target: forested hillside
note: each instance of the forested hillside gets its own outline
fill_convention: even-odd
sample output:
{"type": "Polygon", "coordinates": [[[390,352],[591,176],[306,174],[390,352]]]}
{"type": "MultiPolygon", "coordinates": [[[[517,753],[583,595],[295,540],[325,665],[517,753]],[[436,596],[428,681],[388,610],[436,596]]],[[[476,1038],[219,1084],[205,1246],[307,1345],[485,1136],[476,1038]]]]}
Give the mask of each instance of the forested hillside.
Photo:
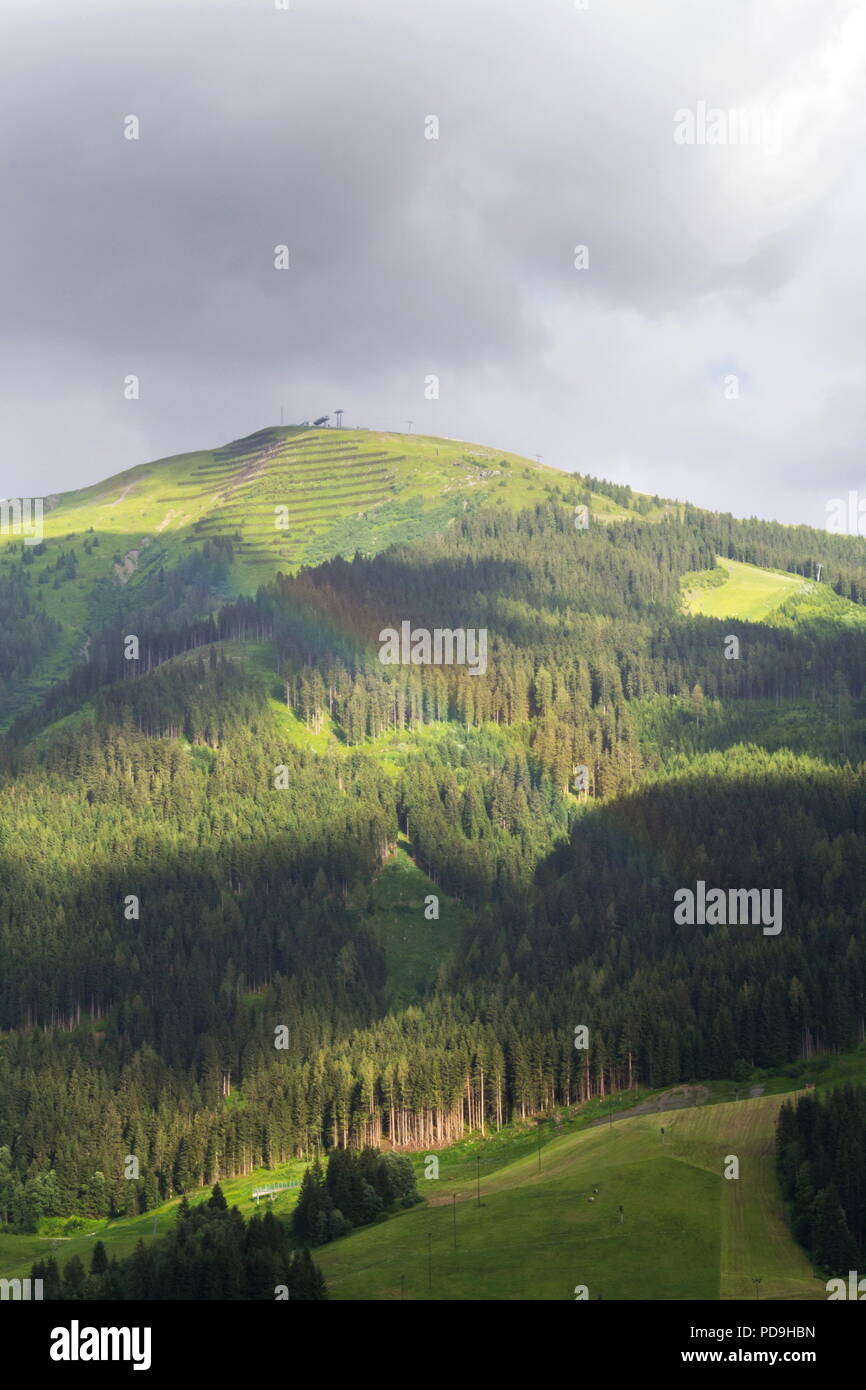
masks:
{"type": "Polygon", "coordinates": [[[50,1213],[132,1214],[220,1177],[352,1145],[433,1146],[549,1108],[630,1087],[739,1075],[854,1044],[864,1037],[866,854],[862,724],[866,652],[856,627],[799,613],[775,624],[688,616],[680,595],[682,577],[713,568],[717,554],[810,576],[817,557],[838,595],[861,604],[866,594],[862,541],[677,508],[649,517],[625,495],[610,500],[631,510],[615,524],[575,528],[573,510],[551,498],[522,510],[472,507],[421,540],[282,574],[244,598],[219,595],[233,560],[231,539],[204,539],[178,568],[103,606],[78,666],[12,723],[0,753],[0,1146],[0,1219],[22,1231],[50,1213]],[[458,946],[407,1006],[390,1006],[387,958],[371,912],[370,888],[402,835],[433,889],[461,902],[469,919],[458,946]],[[694,882],[783,891],[784,929],[766,937],[758,926],[676,925],[673,893],[694,882]],[[380,632],[402,623],[488,631],[485,673],[454,665],[382,665],[380,632]],[[804,706],[809,712],[796,739],[778,721],[804,706]]]}

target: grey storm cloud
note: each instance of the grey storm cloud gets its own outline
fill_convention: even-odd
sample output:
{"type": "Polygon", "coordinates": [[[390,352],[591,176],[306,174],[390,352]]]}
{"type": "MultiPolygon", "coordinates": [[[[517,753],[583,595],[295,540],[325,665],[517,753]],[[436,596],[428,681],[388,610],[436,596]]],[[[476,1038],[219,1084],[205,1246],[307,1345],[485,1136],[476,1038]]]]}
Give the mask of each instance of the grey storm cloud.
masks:
{"type": "Polygon", "coordinates": [[[2,20],[6,68],[1,96],[7,150],[2,243],[4,442],[0,495],[78,487],[150,458],[220,443],[266,424],[344,407],[346,423],[439,433],[542,455],[545,461],[733,511],[824,525],[826,501],[864,484],[860,443],[865,426],[862,281],[864,116],[859,89],[866,44],[866,15],[854,0],[727,0],[590,0],[585,10],[568,0],[290,0],[286,11],[270,0],[6,3],[2,20]],[[760,144],[682,145],[674,140],[675,114],[698,106],[758,113],[766,136],[760,144]],[[123,400],[126,374],[140,376],[141,400],[123,400]],[[440,376],[440,401],[424,400],[426,374],[440,376]],[[274,269],[274,246],[289,246],[290,270],[274,269]],[[123,138],[128,114],[141,121],[138,141],[123,138]],[[439,120],[438,140],[424,138],[427,117],[439,120]],[[588,268],[575,268],[576,246],[588,247],[588,268]]]}

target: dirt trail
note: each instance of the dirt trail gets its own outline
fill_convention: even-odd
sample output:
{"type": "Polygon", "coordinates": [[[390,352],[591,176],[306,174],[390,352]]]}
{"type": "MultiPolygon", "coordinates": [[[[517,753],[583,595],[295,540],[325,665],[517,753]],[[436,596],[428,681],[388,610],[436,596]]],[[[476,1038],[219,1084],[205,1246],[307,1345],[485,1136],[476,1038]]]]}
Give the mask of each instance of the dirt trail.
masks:
{"type": "Polygon", "coordinates": [[[284,450],[284,441],[280,440],[266,448],[246,465],[238,478],[227,485],[218,495],[222,499],[227,499],[249,483],[261,477],[266,472],[268,463],[284,450]]]}
{"type": "Polygon", "coordinates": [[[137,480],[128,483],[118,498],[112,501],[100,504],[103,508],[115,506],[124,500],[128,495],[137,485],[137,480]]]}
{"type": "MultiPolygon", "coordinates": [[[[623,1119],[655,1113],[662,1113],[704,1104],[709,1096],[708,1087],[701,1085],[683,1085],[640,1103],[626,1110],[617,1112],[614,1116],[614,1123],[623,1119]]],[[[454,1200],[452,1195],[430,1197],[427,1202],[431,1207],[445,1205],[454,1200]]],[[[457,1202],[476,1201],[476,1193],[471,1189],[457,1194],[457,1202]]],[[[588,1123],[587,1128],[610,1124],[609,1116],[604,1116],[588,1123]]]]}
{"type": "MultiPolygon", "coordinates": [[[[614,1116],[614,1123],[622,1119],[690,1107],[704,1103],[710,1094],[708,1088],[701,1085],[683,1085],[622,1111],[616,1112],[614,1116]]],[[[587,1128],[610,1123],[610,1118],[606,1116],[590,1122],[587,1128]]]]}

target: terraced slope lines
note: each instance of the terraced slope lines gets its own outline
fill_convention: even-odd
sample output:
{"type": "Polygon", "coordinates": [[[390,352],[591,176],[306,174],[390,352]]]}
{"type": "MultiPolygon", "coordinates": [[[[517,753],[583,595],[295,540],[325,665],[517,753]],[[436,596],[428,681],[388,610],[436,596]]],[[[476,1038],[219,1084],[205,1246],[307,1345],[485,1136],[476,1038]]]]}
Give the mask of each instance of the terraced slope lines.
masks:
{"type": "Polygon", "coordinates": [[[243,562],[272,571],[276,568],[295,568],[305,561],[308,543],[347,515],[363,516],[368,509],[384,503],[395,486],[395,466],[403,456],[364,446],[356,437],[343,437],[342,432],[307,432],[287,440],[281,431],[266,430],[213,452],[211,461],[200,464],[190,478],[189,487],[200,485],[213,495],[214,508],[194,524],[187,543],[221,535],[233,541],[243,562]]]}

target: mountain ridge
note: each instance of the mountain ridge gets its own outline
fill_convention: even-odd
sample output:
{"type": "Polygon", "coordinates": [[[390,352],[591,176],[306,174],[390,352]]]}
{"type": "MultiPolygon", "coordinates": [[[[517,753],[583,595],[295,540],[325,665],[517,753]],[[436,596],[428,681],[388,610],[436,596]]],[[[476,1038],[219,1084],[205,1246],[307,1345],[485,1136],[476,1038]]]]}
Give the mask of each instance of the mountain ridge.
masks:
{"type": "MultiPolygon", "coordinates": [[[[41,544],[24,544],[13,532],[0,530],[0,596],[13,606],[25,589],[42,627],[42,651],[12,683],[0,664],[0,706],[11,701],[11,717],[27,711],[87,653],[89,641],[101,627],[128,609],[137,591],[171,573],[177,577],[174,607],[181,617],[205,616],[225,601],[251,594],[277,577],[340,555],[375,554],[393,544],[422,540],[484,504],[515,510],[567,495],[590,506],[596,519],[627,519],[640,514],[575,477],[514,454],[454,440],[377,431],[268,426],[224,445],[141,463],[85,487],[60,493],[43,516],[41,544]],[[209,541],[218,548],[201,566],[192,559],[209,541]]],[[[629,501],[631,491],[600,484],[629,501]]],[[[649,515],[651,498],[638,503],[649,515]]]]}

